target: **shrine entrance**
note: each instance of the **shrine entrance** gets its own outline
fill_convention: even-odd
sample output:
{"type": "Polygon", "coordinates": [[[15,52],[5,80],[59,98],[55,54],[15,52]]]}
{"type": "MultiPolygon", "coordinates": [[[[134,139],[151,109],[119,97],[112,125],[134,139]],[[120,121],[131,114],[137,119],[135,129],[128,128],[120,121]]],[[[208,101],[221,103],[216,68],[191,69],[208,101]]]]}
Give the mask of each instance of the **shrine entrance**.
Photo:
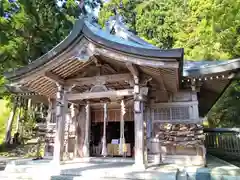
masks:
{"type": "MultiPolygon", "coordinates": [[[[124,127],[121,132],[121,119],[120,115],[121,113],[121,109],[119,108],[109,108],[107,114],[106,133],[107,155],[107,156],[112,157],[132,157],[133,155],[134,141],[134,128],[133,113],[131,109],[126,111],[126,113],[124,117],[124,127]],[[124,137],[124,142],[125,140],[124,147],[124,154],[120,154],[119,150],[120,146],[120,137],[124,137]]],[[[103,156],[102,155],[102,140],[104,133],[104,122],[103,111],[99,109],[93,109],[91,112],[91,125],[90,148],[90,156],[97,157],[103,156]]]]}

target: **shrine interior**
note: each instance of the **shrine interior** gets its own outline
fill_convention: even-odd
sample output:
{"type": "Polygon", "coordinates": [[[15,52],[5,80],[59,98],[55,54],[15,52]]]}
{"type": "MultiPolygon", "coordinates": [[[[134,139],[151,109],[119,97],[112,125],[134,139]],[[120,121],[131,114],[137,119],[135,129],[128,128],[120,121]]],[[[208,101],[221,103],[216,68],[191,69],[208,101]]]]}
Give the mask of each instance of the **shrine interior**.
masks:
{"type": "MultiPolygon", "coordinates": [[[[91,153],[90,155],[94,157],[95,156],[101,156],[101,152],[100,150],[98,153],[94,153],[93,149],[98,146],[101,151],[101,138],[102,136],[103,138],[103,122],[98,122],[96,123],[92,123],[91,126],[91,138],[90,143],[91,153]]],[[[108,122],[106,127],[107,137],[106,135],[107,140],[107,144],[111,144],[112,142],[112,140],[118,140],[120,137],[120,122],[108,122]]],[[[132,157],[133,156],[134,140],[134,122],[125,122],[124,127],[125,142],[128,144],[130,144],[130,150],[128,157],[132,157]]],[[[111,156],[116,157],[120,156],[118,155],[120,154],[114,154],[111,156]]]]}

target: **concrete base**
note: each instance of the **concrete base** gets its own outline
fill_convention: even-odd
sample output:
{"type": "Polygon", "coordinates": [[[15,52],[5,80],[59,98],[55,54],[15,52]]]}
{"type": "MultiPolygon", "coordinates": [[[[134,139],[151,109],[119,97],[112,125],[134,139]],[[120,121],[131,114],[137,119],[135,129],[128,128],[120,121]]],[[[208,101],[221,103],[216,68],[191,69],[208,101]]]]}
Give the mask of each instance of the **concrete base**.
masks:
{"type": "Polygon", "coordinates": [[[26,179],[43,180],[48,179],[63,180],[98,179],[102,179],[106,180],[115,179],[121,180],[126,179],[143,180],[141,179],[150,180],[206,180],[210,178],[213,179],[229,179],[240,180],[240,168],[237,167],[216,158],[212,157],[208,162],[209,168],[200,168],[196,166],[186,167],[173,164],[153,166],[149,166],[145,169],[139,168],[136,165],[135,167],[133,159],[115,158],[100,158],[80,159],[76,159],[73,161],[66,161],[59,165],[55,165],[51,163],[51,160],[41,160],[33,161],[29,159],[13,161],[9,163],[2,174],[0,174],[0,179],[26,179]]]}
{"type": "Polygon", "coordinates": [[[174,155],[162,155],[162,162],[165,163],[172,164],[176,164],[186,166],[202,166],[202,168],[205,164],[205,161],[203,157],[201,156],[196,156],[174,155]]]}

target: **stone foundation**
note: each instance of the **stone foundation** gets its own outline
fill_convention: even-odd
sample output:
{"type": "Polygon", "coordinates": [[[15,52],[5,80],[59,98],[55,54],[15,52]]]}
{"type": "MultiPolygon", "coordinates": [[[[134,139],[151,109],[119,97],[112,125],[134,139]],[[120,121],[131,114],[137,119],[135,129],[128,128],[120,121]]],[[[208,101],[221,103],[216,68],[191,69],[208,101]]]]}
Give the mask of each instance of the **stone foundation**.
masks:
{"type": "Polygon", "coordinates": [[[154,129],[154,138],[150,140],[149,147],[148,146],[149,152],[148,150],[149,155],[156,155],[160,154],[160,161],[163,163],[175,163],[180,164],[178,163],[189,165],[205,165],[205,156],[206,152],[205,151],[204,142],[205,136],[203,132],[203,126],[198,124],[177,124],[164,123],[160,124],[155,124],[154,129]]]}

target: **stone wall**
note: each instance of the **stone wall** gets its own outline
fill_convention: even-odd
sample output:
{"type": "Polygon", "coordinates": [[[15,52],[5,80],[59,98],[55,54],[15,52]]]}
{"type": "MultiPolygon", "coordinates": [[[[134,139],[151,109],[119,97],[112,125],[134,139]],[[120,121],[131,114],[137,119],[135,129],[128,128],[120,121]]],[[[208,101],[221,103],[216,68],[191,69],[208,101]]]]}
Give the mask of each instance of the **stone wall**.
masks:
{"type": "Polygon", "coordinates": [[[205,162],[205,151],[204,142],[205,136],[203,132],[203,127],[201,124],[201,119],[199,118],[198,107],[197,93],[189,91],[182,91],[184,92],[179,92],[169,97],[169,102],[163,103],[151,104],[150,110],[151,114],[148,118],[152,124],[151,137],[148,143],[148,155],[161,154],[161,159],[162,163],[186,162],[187,158],[190,162],[195,162],[195,164],[203,165],[205,162]]]}

